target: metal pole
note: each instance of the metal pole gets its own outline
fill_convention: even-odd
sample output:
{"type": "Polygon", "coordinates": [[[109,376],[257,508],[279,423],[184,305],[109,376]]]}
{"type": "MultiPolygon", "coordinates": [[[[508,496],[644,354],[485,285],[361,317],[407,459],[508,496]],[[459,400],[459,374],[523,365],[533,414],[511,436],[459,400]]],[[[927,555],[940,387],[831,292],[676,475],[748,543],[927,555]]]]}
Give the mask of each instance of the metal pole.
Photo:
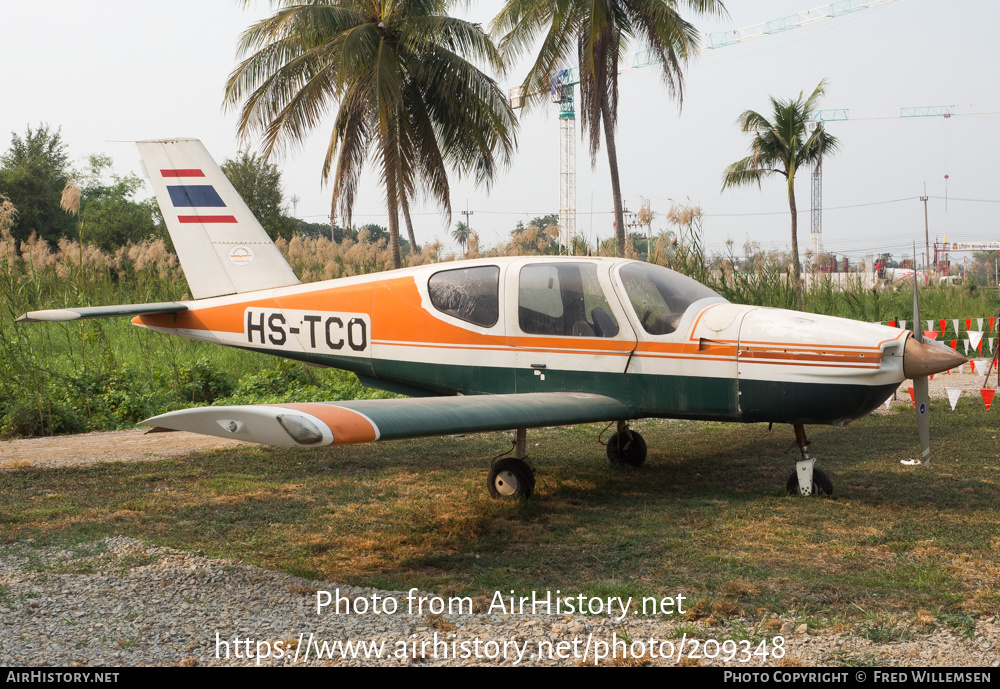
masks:
{"type": "MultiPolygon", "coordinates": [[[[929,240],[928,207],[927,209],[928,197],[926,191],[926,182],[924,182],[924,195],[919,198],[924,203],[925,219],[925,239],[927,256],[930,257],[929,240]]],[[[929,273],[925,263],[925,275],[929,273]]]]}

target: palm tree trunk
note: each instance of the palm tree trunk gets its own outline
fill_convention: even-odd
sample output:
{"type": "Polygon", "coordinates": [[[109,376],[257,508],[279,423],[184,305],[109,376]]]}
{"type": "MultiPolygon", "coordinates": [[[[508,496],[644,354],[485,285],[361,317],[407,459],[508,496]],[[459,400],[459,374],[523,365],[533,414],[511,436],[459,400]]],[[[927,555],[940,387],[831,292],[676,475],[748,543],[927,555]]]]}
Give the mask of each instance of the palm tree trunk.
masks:
{"type": "Polygon", "coordinates": [[[788,194],[791,216],[791,240],[792,264],[791,263],[793,286],[796,294],[797,310],[803,310],[803,299],[801,277],[801,268],[799,258],[797,235],[797,209],[794,190],[794,173],[789,171],[788,178],[788,194]]]}
{"type": "Polygon", "coordinates": [[[388,217],[390,237],[389,242],[389,248],[391,255],[394,269],[400,269],[402,265],[399,242],[398,193],[396,171],[392,165],[386,165],[386,183],[388,217]]]}
{"type": "Polygon", "coordinates": [[[403,214],[408,234],[408,238],[410,243],[410,256],[415,256],[418,250],[413,229],[407,200],[405,196],[401,199],[403,214]]]}
{"type": "Polygon", "coordinates": [[[625,230],[621,192],[614,130],[610,115],[610,109],[606,101],[602,102],[601,110],[610,167],[615,215],[616,254],[623,258],[625,249],[625,230]]]}
{"type": "Polygon", "coordinates": [[[392,207],[389,212],[389,229],[390,233],[389,248],[392,259],[394,269],[398,269],[402,267],[402,263],[399,240],[399,227],[398,210],[392,202],[392,207]]]}

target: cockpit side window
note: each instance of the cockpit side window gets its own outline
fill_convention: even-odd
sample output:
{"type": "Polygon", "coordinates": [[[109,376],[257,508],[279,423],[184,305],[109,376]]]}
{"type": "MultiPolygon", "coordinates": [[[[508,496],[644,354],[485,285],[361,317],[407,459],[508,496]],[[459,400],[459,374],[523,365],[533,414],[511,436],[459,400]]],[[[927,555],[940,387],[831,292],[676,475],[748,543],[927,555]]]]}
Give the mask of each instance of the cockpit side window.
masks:
{"type": "Polygon", "coordinates": [[[447,270],[435,273],[428,281],[428,290],[432,305],[438,310],[446,314],[482,327],[491,327],[497,323],[499,314],[499,266],[482,266],[471,268],[447,270]]]}
{"type": "Polygon", "coordinates": [[[689,306],[696,301],[710,297],[721,298],[718,294],[695,280],[660,266],[640,263],[630,263],[620,268],[619,275],[633,309],[646,332],[653,335],[669,334],[676,330],[682,316],[689,306]]]}
{"type": "Polygon", "coordinates": [[[521,269],[519,278],[518,305],[519,324],[522,331],[528,334],[586,337],[615,337],[619,331],[619,327],[599,282],[596,265],[587,263],[530,264],[521,269]]]}

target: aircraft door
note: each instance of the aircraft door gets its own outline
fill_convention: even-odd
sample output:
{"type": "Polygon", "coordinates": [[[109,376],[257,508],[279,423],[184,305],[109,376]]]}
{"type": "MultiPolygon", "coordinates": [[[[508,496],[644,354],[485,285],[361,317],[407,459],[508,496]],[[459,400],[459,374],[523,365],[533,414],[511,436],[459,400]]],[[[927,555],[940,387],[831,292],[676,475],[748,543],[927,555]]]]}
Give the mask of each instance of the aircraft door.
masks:
{"type": "Polygon", "coordinates": [[[635,344],[635,335],[611,286],[610,264],[596,261],[532,261],[509,266],[506,283],[506,338],[515,355],[515,392],[590,392],[607,395],[623,400],[628,397],[624,373],[627,359],[635,344]]]}
{"type": "Polygon", "coordinates": [[[738,420],[737,343],[740,322],[747,307],[731,305],[710,289],[692,279],[657,265],[632,261],[619,264],[617,286],[639,337],[638,343],[628,369],[630,404],[643,416],[661,416],[681,418],[716,418],[722,420],[738,420]]]}

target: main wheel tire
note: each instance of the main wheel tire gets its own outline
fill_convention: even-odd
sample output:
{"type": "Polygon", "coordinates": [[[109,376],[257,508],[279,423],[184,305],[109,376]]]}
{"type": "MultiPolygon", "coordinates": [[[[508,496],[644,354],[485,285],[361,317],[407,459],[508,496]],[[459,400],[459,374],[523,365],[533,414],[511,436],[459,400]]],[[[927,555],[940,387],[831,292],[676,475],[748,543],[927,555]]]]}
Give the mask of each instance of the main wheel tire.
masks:
{"type": "MultiPolygon", "coordinates": [[[[813,471],[812,496],[824,495],[832,495],[833,491],[833,487],[832,482],[826,473],[819,469],[814,467],[813,471]]],[[[800,495],[799,484],[797,474],[794,470],[789,477],[786,486],[787,492],[791,495],[800,495]]]]}
{"type": "Polygon", "coordinates": [[[514,458],[505,458],[494,463],[488,472],[487,486],[490,496],[495,499],[506,497],[514,497],[527,498],[532,494],[535,484],[534,472],[524,461],[514,458]]]}
{"type": "Polygon", "coordinates": [[[613,464],[624,464],[634,467],[639,467],[644,463],[647,453],[647,444],[641,435],[634,431],[626,431],[622,434],[616,433],[611,436],[606,446],[606,450],[609,461],[613,464]]]}

